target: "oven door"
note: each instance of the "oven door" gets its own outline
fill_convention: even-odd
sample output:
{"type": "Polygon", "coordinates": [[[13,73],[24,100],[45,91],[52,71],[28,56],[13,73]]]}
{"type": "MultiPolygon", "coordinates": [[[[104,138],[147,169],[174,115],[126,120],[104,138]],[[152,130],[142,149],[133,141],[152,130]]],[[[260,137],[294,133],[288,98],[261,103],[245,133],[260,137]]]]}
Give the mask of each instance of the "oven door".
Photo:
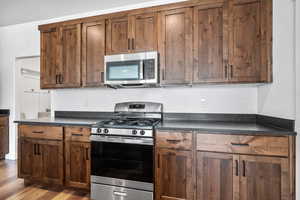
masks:
{"type": "Polygon", "coordinates": [[[91,141],[91,154],[92,158],[91,161],[92,183],[97,183],[111,185],[115,185],[124,187],[153,191],[153,145],[148,145],[121,143],[91,141]]]}
{"type": "Polygon", "coordinates": [[[131,61],[119,61],[107,62],[105,66],[105,84],[117,85],[128,84],[138,84],[143,83],[143,61],[141,60],[133,60],[131,61]]]}

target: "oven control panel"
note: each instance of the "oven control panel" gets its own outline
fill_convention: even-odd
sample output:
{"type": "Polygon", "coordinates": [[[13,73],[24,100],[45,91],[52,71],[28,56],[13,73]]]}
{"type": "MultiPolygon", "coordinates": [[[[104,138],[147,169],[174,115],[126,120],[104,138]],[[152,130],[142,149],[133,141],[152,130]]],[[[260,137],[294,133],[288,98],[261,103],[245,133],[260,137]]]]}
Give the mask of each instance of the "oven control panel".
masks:
{"type": "Polygon", "coordinates": [[[103,128],[93,127],[91,130],[91,134],[96,135],[111,135],[126,136],[143,137],[153,137],[153,130],[151,129],[127,129],[109,128],[103,128]]]}

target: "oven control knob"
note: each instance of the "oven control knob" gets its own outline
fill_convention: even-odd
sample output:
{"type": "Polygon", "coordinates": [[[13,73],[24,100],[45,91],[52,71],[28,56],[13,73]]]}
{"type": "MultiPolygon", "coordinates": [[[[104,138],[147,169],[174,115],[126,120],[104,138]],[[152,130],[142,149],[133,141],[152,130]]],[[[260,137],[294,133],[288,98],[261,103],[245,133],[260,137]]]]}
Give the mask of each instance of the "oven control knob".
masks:
{"type": "Polygon", "coordinates": [[[110,132],[109,131],[108,129],[104,129],[104,133],[106,134],[110,132]]]}
{"type": "Polygon", "coordinates": [[[140,133],[140,135],[145,135],[145,131],[143,130],[141,130],[140,133]]]}
{"type": "Polygon", "coordinates": [[[132,134],[135,135],[137,134],[137,130],[132,130],[132,134]]]}
{"type": "Polygon", "coordinates": [[[101,127],[100,129],[99,127],[97,130],[97,133],[101,133],[102,131],[101,127]]]}

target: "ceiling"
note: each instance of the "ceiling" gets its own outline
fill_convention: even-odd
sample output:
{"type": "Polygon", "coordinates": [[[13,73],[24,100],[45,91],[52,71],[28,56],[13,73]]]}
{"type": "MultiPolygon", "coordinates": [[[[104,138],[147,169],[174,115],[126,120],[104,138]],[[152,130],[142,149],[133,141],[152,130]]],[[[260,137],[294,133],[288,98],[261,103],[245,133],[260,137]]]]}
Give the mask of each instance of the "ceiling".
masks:
{"type": "Polygon", "coordinates": [[[103,10],[116,7],[127,6],[131,4],[135,4],[140,3],[154,1],[152,0],[0,0],[0,26],[4,26],[23,23],[33,21],[43,20],[65,16],[70,15],[92,11],[103,10]]]}

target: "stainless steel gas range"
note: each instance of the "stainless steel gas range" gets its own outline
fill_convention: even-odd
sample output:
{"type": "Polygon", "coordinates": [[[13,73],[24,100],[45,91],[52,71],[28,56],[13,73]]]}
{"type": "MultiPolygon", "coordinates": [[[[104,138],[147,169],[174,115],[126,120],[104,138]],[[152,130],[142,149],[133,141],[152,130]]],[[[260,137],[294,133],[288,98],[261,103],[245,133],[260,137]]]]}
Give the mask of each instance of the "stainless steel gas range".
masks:
{"type": "Polygon", "coordinates": [[[153,181],[154,177],[153,162],[153,127],[160,122],[162,118],[162,104],[146,102],[127,102],[121,103],[115,105],[115,117],[100,123],[92,127],[91,138],[91,198],[94,200],[153,200],[153,181]]]}

